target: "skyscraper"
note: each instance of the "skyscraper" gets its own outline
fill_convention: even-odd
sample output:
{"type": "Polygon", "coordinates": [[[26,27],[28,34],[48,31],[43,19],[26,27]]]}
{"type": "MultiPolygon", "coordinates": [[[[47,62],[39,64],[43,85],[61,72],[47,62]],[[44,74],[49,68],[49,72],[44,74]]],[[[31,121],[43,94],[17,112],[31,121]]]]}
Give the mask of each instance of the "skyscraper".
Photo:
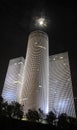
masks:
{"type": "Polygon", "coordinates": [[[6,76],[2,94],[3,98],[7,100],[9,102],[13,101],[17,101],[22,104],[24,105],[24,114],[26,113],[28,109],[36,109],[41,108],[45,114],[46,113],[49,111],[53,111],[56,112],[57,115],[61,113],[67,113],[69,116],[76,117],[75,112],[74,100],[73,96],[73,92],[71,76],[69,61],[68,52],[66,52],[49,56],[49,50],[48,35],[47,34],[43,32],[38,30],[39,31],[34,31],[29,35],[28,42],[26,57],[25,62],[23,57],[21,57],[10,60],[6,76]]]}
{"type": "Polygon", "coordinates": [[[64,53],[56,54],[49,57],[49,111],[51,111],[51,110],[56,112],[58,114],[62,113],[66,113],[70,116],[74,117],[76,116],[75,113],[75,108],[74,103],[73,92],[72,83],[70,69],[69,61],[68,52],[66,52],[64,53]]]}
{"type": "Polygon", "coordinates": [[[49,57],[48,42],[48,38],[47,34],[41,31],[34,31],[29,35],[28,44],[26,58],[25,62],[24,71],[24,75],[22,91],[21,96],[21,103],[25,104],[24,105],[24,111],[27,111],[29,109],[36,109],[41,108],[45,113],[48,112],[48,82],[49,65],[49,57]]]}
{"type": "Polygon", "coordinates": [[[21,89],[22,75],[24,64],[24,58],[22,57],[18,57],[20,58],[15,58],[10,60],[9,63],[6,76],[5,79],[4,85],[2,93],[2,97],[7,101],[10,103],[12,101],[18,101],[19,102],[20,91],[21,89]]]}

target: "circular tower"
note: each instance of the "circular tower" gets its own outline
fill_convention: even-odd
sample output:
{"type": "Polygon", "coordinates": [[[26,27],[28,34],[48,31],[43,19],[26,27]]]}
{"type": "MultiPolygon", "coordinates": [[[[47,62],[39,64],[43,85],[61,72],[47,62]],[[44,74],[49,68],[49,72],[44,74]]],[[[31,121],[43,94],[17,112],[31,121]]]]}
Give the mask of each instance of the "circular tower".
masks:
{"type": "Polygon", "coordinates": [[[27,112],[28,109],[36,109],[36,111],[39,107],[40,108],[46,113],[48,112],[48,94],[49,84],[48,86],[49,80],[49,52],[48,39],[48,35],[44,32],[37,30],[39,31],[34,31],[29,35],[27,51],[25,62],[23,77],[22,86],[21,99],[21,103],[24,104],[24,112],[27,112]]]}

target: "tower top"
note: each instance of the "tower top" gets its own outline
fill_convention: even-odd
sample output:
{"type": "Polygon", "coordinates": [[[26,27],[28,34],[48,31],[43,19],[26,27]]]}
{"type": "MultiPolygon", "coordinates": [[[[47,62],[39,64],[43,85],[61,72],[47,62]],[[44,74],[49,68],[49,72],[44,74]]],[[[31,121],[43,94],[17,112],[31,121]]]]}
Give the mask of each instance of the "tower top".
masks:
{"type": "Polygon", "coordinates": [[[32,31],[29,36],[29,38],[31,38],[35,36],[42,36],[46,38],[48,41],[48,34],[43,31],[39,30],[35,30],[37,31],[32,31]]]}

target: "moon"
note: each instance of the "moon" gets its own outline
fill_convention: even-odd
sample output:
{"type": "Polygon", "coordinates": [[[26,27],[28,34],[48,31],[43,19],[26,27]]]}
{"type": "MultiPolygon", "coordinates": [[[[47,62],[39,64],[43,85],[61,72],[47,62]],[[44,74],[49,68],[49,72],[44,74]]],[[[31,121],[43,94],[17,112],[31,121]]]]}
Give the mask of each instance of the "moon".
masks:
{"type": "Polygon", "coordinates": [[[47,26],[46,19],[43,17],[39,17],[41,18],[36,18],[35,22],[37,26],[42,27],[46,27],[47,26]]]}

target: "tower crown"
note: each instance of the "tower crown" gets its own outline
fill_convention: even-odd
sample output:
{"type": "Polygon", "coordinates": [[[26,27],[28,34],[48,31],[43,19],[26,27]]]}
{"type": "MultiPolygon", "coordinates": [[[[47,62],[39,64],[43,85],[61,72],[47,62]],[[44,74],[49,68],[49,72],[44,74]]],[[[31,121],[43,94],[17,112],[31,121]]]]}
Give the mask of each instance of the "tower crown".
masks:
{"type": "Polygon", "coordinates": [[[42,36],[47,40],[48,40],[48,36],[47,33],[43,32],[45,31],[35,30],[37,31],[32,31],[29,35],[29,37],[30,39],[34,37],[35,36],[42,36]]]}

